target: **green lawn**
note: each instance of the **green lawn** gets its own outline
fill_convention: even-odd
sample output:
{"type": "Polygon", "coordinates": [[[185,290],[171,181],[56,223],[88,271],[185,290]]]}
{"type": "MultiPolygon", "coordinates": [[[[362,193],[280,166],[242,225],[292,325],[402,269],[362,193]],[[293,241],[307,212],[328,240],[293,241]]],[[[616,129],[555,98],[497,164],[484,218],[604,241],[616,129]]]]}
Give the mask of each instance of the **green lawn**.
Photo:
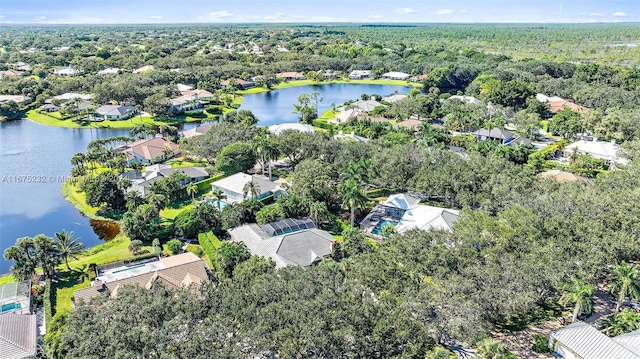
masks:
{"type": "Polygon", "coordinates": [[[268,92],[269,90],[263,87],[254,87],[244,90],[240,90],[236,91],[236,94],[242,95],[251,94],[255,94],[259,93],[268,92]]]}
{"type": "Polygon", "coordinates": [[[90,281],[86,280],[82,282],[80,280],[77,272],[69,271],[65,270],[60,272],[58,282],[55,286],[56,290],[56,299],[55,314],[69,312],[72,308],[74,290],[85,288],[90,286],[90,281]]]}
{"type": "Polygon", "coordinates": [[[0,286],[3,285],[11,283],[16,282],[16,278],[12,275],[7,275],[0,277],[0,286]]]}
{"type": "Polygon", "coordinates": [[[42,114],[35,110],[31,110],[26,113],[26,118],[40,124],[57,127],[72,128],[118,128],[122,129],[127,128],[131,128],[142,123],[147,124],[153,124],[157,125],[161,124],[165,124],[165,122],[154,121],[152,117],[135,117],[129,120],[107,120],[100,122],[91,122],[85,125],[74,122],[71,120],[61,120],[42,114]]]}

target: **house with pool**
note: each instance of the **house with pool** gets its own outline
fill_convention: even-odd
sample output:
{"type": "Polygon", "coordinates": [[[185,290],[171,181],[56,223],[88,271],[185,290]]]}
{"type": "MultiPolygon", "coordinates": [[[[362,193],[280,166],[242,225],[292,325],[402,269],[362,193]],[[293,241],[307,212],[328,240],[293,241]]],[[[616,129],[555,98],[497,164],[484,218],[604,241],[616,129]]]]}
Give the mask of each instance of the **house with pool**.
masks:
{"type": "Polygon", "coordinates": [[[0,357],[7,358],[17,359],[34,357],[37,351],[37,325],[38,320],[36,315],[31,313],[31,281],[22,281],[7,284],[0,287],[0,357]]]}
{"type": "Polygon", "coordinates": [[[255,199],[259,200],[273,195],[275,199],[285,191],[278,183],[261,176],[251,175],[244,173],[237,173],[233,175],[211,183],[212,190],[221,190],[224,194],[226,198],[226,203],[234,203],[241,202],[247,198],[251,197],[251,191],[246,191],[249,182],[255,189],[256,194],[255,199]]]}
{"type": "Polygon", "coordinates": [[[385,201],[375,206],[373,210],[362,220],[360,226],[366,236],[379,240],[384,239],[383,232],[383,228],[389,226],[393,227],[396,232],[403,233],[412,229],[416,229],[425,231],[438,230],[453,231],[453,226],[459,215],[459,211],[455,210],[424,205],[420,204],[420,198],[416,196],[408,194],[394,194],[385,201]]]}

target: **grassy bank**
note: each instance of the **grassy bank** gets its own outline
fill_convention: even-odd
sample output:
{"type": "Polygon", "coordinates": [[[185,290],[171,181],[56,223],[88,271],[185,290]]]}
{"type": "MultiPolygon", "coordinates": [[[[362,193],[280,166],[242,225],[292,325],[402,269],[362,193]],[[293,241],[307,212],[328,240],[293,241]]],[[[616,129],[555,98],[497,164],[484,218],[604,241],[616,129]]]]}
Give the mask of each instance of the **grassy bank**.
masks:
{"type": "MultiPolygon", "coordinates": [[[[355,84],[378,85],[402,86],[416,88],[422,87],[422,83],[409,82],[401,80],[370,79],[356,80],[347,80],[341,79],[339,80],[322,81],[318,82],[313,80],[303,80],[283,82],[278,84],[273,87],[273,90],[304,86],[319,86],[327,84],[355,84]]],[[[240,90],[235,93],[237,94],[246,95],[266,92],[270,91],[262,87],[255,87],[245,90],[240,90]]]]}
{"type": "Polygon", "coordinates": [[[108,221],[113,219],[106,218],[99,215],[97,213],[99,209],[91,206],[86,203],[86,197],[85,193],[81,191],[79,187],[70,182],[65,182],[62,186],[62,191],[63,195],[67,201],[74,205],[82,214],[92,219],[100,220],[104,220],[108,221]]]}
{"type": "Polygon", "coordinates": [[[166,122],[156,121],[151,117],[148,116],[144,117],[135,117],[129,120],[107,120],[99,122],[88,122],[85,124],[75,122],[69,119],[65,120],[61,120],[38,112],[37,110],[31,110],[26,113],[26,118],[34,122],[45,125],[50,126],[68,128],[107,128],[122,129],[131,128],[137,125],[143,124],[154,125],[166,124],[166,122]]]}

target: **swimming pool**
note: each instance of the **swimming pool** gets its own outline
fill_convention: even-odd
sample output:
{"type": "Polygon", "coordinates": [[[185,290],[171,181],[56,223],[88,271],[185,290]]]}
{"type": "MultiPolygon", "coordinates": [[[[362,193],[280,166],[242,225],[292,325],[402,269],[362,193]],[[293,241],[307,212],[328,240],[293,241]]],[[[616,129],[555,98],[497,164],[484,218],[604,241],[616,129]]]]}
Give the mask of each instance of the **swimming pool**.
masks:
{"type": "MultiPolygon", "coordinates": [[[[210,198],[206,200],[208,203],[212,204],[217,207],[218,207],[218,200],[211,198],[210,198]]],[[[223,200],[220,200],[220,204],[219,209],[221,210],[230,203],[223,200]]]]}
{"type": "Polygon", "coordinates": [[[21,309],[21,305],[20,303],[12,302],[14,303],[9,303],[5,304],[0,307],[0,313],[3,313],[16,310],[20,310],[21,309]]]}
{"type": "Polygon", "coordinates": [[[398,223],[397,221],[387,220],[380,220],[376,225],[371,232],[372,234],[381,236],[382,234],[382,228],[386,226],[390,226],[395,227],[398,223]]]}
{"type": "Polygon", "coordinates": [[[146,265],[144,264],[139,264],[141,265],[137,265],[133,266],[123,269],[118,270],[111,273],[112,274],[118,273],[134,269],[138,268],[143,267],[146,265]]]}

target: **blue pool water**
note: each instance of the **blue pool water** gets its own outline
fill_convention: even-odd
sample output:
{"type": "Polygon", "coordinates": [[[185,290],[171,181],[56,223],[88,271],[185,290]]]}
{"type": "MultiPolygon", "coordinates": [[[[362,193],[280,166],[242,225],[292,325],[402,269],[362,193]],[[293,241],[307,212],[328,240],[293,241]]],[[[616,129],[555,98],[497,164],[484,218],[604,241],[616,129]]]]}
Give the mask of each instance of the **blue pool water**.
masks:
{"type": "Polygon", "coordinates": [[[383,220],[382,220],[378,222],[372,231],[372,234],[378,235],[382,235],[382,228],[386,226],[393,226],[395,227],[398,223],[397,221],[383,220]]]}
{"type": "Polygon", "coordinates": [[[19,303],[17,303],[13,302],[15,303],[10,303],[2,305],[0,308],[0,313],[3,313],[15,310],[20,310],[21,308],[21,304],[19,303]]]}
{"type": "Polygon", "coordinates": [[[144,264],[139,264],[141,265],[137,265],[116,271],[112,272],[112,274],[113,274],[130,270],[138,268],[143,267],[146,265],[144,264]]]}
{"type": "MultiPolygon", "coordinates": [[[[225,206],[226,206],[230,203],[223,200],[220,200],[220,205],[219,207],[221,211],[225,206]]],[[[211,204],[212,204],[217,207],[218,205],[218,201],[212,198],[210,198],[206,201],[211,204]]]]}

